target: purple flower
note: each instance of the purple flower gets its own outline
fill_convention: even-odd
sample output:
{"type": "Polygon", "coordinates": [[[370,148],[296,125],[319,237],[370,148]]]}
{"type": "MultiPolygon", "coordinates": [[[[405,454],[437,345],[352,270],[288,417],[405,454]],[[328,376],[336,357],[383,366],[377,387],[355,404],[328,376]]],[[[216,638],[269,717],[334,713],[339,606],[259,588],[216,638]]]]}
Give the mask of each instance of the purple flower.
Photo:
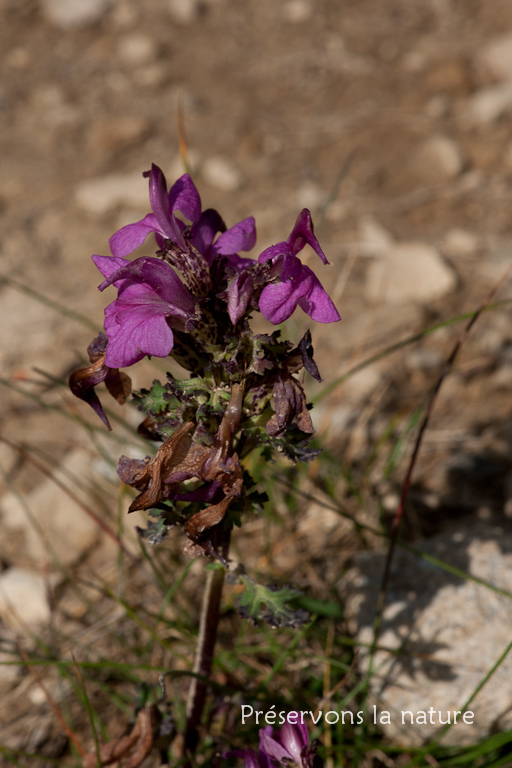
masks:
{"type": "Polygon", "coordinates": [[[171,352],[174,340],[170,325],[175,321],[181,321],[182,325],[195,314],[195,300],[169,265],[153,257],[142,257],[132,262],[119,257],[92,256],[94,263],[106,279],[99,287],[100,291],[113,284],[118,290],[118,298],[105,308],[105,329],[108,339],[105,365],[114,368],[127,367],[139,361],[146,355],[165,357],[171,352]]]}
{"type": "Polygon", "coordinates": [[[291,761],[293,765],[302,768],[303,765],[308,765],[303,760],[307,755],[309,748],[309,737],[307,727],[304,723],[295,725],[289,724],[287,721],[277,733],[275,739],[272,735],[272,728],[270,727],[260,730],[260,750],[264,752],[269,758],[280,763],[284,761],[291,761]]]}
{"type": "Polygon", "coordinates": [[[263,315],[273,324],[279,324],[290,317],[298,305],[314,320],[323,323],[335,322],[341,319],[332,301],[311,269],[302,263],[296,254],[302,250],[306,244],[310,245],[324,263],[328,262],[315,236],[310,213],[307,209],[303,209],[296,222],[288,239],[268,248],[260,254],[258,261],[261,263],[272,260],[272,277],[279,277],[279,282],[267,285],[262,291],[259,303],[259,307],[263,315]]]}
{"type": "MultiPolygon", "coordinates": [[[[233,257],[240,251],[250,251],[256,242],[256,233],[254,217],[249,217],[227,230],[219,214],[211,208],[201,213],[201,200],[198,192],[189,175],[185,173],[167,192],[166,179],[160,168],[153,164],[151,170],[144,173],[144,177],[149,177],[149,195],[152,212],[140,221],[123,227],[110,238],[110,248],[114,257],[125,257],[141,245],[149,234],[153,231],[159,248],[164,249],[166,240],[170,240],[183,250],[188,250],[188,245],[185,237],[187,226],[182,220],[176,217],[175,212],[179,210],[185,218],[192,222],[190,233],[190,242],[202,255],[210,265],[217,256],[233,257]],[[221,232],[220,236],[215,240],[217,232],[221,232]]],[[[236,257],[231,265],[236,268],[238,260],[243,261],[236,257]]]]}
{"type": "Polygon", "coordinates": [[[227,758],[232,757],[238,757],[244,759],[244,768],[271,768],[271,764],[269,758],[260,750],[258,755],[252,748],[246,748],[242,750],[233,750],[224,754],[223,757],[227,758]]]}

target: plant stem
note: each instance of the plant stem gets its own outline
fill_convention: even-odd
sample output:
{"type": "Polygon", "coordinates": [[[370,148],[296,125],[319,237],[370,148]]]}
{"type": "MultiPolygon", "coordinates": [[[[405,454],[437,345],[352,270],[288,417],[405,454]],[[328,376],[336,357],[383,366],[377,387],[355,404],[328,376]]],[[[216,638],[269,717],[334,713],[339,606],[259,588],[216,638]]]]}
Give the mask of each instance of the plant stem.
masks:
{"type": "MultiPolygon", "coordinates": [[[[221,599],[225,574],[224,567],[208,571],[201,610],[200,623],[193,672],[203,678],[209,678],[211,671],[219,620],[221,599]]],[[[198,737],[198,727],[200,723],[206,699],[208,684],[205,680],[195,676],[191,682],[187,701],[186,722],[184,738],[184,746],[186,751],[193,753],[197,747],[198,737]]],[[[223,559],[227,560],[230,541],[230,530],[218,531],[213,544],[223,559]]]]}

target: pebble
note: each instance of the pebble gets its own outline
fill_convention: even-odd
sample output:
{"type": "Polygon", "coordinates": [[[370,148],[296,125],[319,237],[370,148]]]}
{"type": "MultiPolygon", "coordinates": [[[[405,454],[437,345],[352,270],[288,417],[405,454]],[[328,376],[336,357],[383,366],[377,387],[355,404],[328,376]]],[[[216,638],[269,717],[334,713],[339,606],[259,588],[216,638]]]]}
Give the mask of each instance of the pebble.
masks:
{"type": "Polygon", "coordinates": [[[157,42],[151,37],[141,33],[134,33],[122,37],[117,46],[117,52],[120,59],[128,66],[133,67],[137,67],[151,63],[156,58],[158,51],[157,42]]]}
{"type": "Polygon", "coordinates": [[[105,118],[97,120],[91,126],[87,138],[87,143],[88,147],[91,152],[113,152],[125,147],[136,143],[142,139],[148,131],[149,125],[147,121],[143,116],[124,116],[121,118],[105,118]]]}
{"type": "Polygon", "coordinates": [[[364,215],[359,221],[359,238],[360,236],[359,248],[361,255],[372,257],[390,249],[394,242],[393,236],[371,215],[364,215]]]}
{"type": "Polygon", "coordinates": [[[42,11],[44,16],[54,25],[66,30],[76,29],[87,26],[99,20],[110,6],[110,0],[42,0],[42,11]]]}
{"type": "Polygon", "coordinates": [[[224,192],[228,192],[236,190],[241,185],[242,179],[240,171],[230,159],[218,156],[208,158],[204,161],[202,169],[202,175],[205,181],[212,186],[224,192]]]}
{"type": "Polygon", "coordinates": [[[397,243],[370,264],[365,290],[367,298],[373,301],[379,301],[390,304],[397,304],[408,301],[417,302],[428,302],[440,298],[453,290],[457,283],[456,275],[444,261],[434,247],[420,242],[397,243]]]}
{"type": "Polygon", "coordinates": [[[307,0],[290,0],[283,5],[283,14],[285,19],[293,23],[301,23],[310,19],[313,13],[313,8],[312,3],[307,0]]]}
{"type": "MultiPolygon", "coordinates": [[[[408,552],[397,550],[393,562],[379,643],[381,647],[404,649],[396,655],[383,650],[377,652],[373,664],[372,692],[378,711],[387,710],[392,723],[381,726],[387,738],[404,745],[419,745],[434,737],[439,730],[433,725],[402,725],[401,711],[459,710],[510,642],[510,628],[512,621],[512,600],[476,583],[461,579],[408,552]]],[[[473,526],[434,537],[418,547],[427,554],[508,591],[512,591],[512,527],[479,522],[473,526]]],[[[361,645],[358,660],[364,672],[368,665],[368,654],[364,646],[372,642],[374,621],[385,558],[385,554],[364,552],[356,555],[354,568],[347,573],[339,588],[345,600],[346,615],[351,633],[361,645]]],[[[471,703],[469,709],[474,712],[473,724],[457,724],[443,738],[441,744],[464,745],[476,743],[493,731],[498,732],[510,727],[512,658],[510,654],[471,703]]]]}
{"type": "Polygon", "coordinates": [[[326,201],[326,192],[319,185],[311,181],[304,181],[298,188],[296,192],[296,200],[298,208],[302,208],[306,207],[312,211],[319,210],[322,208],[326,201]]]}
{"type": "Polygon", "coordinates": [[[101,177],[83,181],[75,189],[75,200],[78,206],[87,213],[98,214],[109,212],[120,206],[124,206],[144,210],[149,207],[148,188],[148,183],[140,171],[128,173],[111,174],[101,177]]]}
{"type": "Polygon", "coordinates": [[[197,20],[201,13],[201,3],[197,0],[168,0],[167,7],[172,19],[183,24],[191,24],[197,20]]]}
{"type": "Polygon", "coordinates": [[[512,80],[512,32],[495,38],[482,49],[478,56],[478,63],[490,74],[496,79],[502,81],[508,81],[512,80]]]}
{"type": "Polygon", "coordinates": [[[455,257],[460,256],[466,257],[474,255],[478,250],[480,244],[479,239],[476,235],[463,229],[453,228],[447,232],[443,242],[443,251],[446,255],[455,257]]]}
{"type": "Polygon", "coordinates": [[[469,121],[476,125],[485,125],[493,122],[512,108],[512,82],[506,82],[501,84],[478,90],[468,101],[466,107],[466,116],[469,121]]]}
{"type": "MultiPolygon", "coordinates": [[[[23,545],[19,550],[20,556],[25,561],[42,566],[52,561],[50,548],[62,564],[69,566],[78,561],[99,539],[100,530],[97,524],[86,512],[49,478],[23,498],[13,493],[6,493],[0,501],[1,522],[5,537],[21,538],[23,545]]],[[[82,479],[90,463],[89,455],[81,450],[76,450],[67,455],[62,463],[62,481],[69,484],[69,477],[78,477],[82,479]]]]}
{"type": "Polygon", "coordinates": [[[45,579],[39,574],[22,568],[14,567],[3,572],[0,576],[0,616],[7,625],[19,628],[19,623],[30,625],[45,623],[50,619],[50,610],[47,595],[47,584],[45,579]]]}
{"type": "Polygon", "coordinates": [[[415,171],[426,181],[433,182],[445,180],[456,177],[463,170],[463,160],[462,155],[458,146],[452,139],[442,135],[437,135],[430,138],[420,147],[413,161],[415,171]]]}

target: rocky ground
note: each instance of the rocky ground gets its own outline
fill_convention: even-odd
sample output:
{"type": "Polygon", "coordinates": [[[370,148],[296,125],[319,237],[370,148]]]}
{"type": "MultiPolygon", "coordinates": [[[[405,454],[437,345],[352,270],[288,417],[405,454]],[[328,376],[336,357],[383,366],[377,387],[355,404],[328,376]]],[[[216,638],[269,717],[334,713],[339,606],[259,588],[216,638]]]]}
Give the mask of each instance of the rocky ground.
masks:
{"type": "MultiPolygon", "coordinates": [[[[66,590],[63,574],[89,568],[107,580],[115,569],[116,546],[83,509],[105,510],[117,499],[109,459],[129,442],[126,432],[116,447],[61,414],[61,406],[89,421],[89,413],[34,367],[60,380],[79,362],[94,332],[72,315],[57,311],[52,301],[101,325],[104,298],[95,289],[99,279],[89,255],[108,252],[107,239],[119,226],[142,217],[148,210],[146,182],[140,174],[155,161],[171,179],[182,173],[178,149],[178,104],[181,99],[191,168],[205,206],[219,208],[229,226],[249,214],[257,217],[259,250],[287,236],[301,207],[310,207],[331,268],[308,261],[328,288],[344,319],[335,327],[312,328],[319,367],[327,384],[374,353],[428,327],[475,310],[510,265],[512,248],[512,5],[506,0],[282,0],[110,0],[0,0],[0,145],[1,361],[3,385],[0,455],[3,535],[0,545],[0,631],[3,659],[12,659],[13,648],[52,621],[74,628],[88,644],[83,610],[66,590]],[[58,482],[74,487],[75,499],[47,476],[55,471],[58,482]]],[[[505,302],[481,316],[444,386],[418,464],[406,526],[407,537],[434,553],[439,536],[454,536],[463,524],[461,567],[469,570],[482,540],[487,564],[475,566],[480,578],[492,582],[498,569],[501,589],[512,589],[508,531],[512,514],[512,341],[509,279],[493,300],[505,302]]],[[[372,462],[374,448],[403,427],[433,385],[463,326],[451,324],[361,370],[317,406],[316,421],[332,454],[364,482],[364,510],[340,487],[355,511],[375,520],[394,511],[405,463],[386,479],[382,459],[372,462]]],[[[58,742],[58,731],[38,684],[12,666],[0,667],[2,743],[33,751],[58,742]]],[[[306,542],[316,574],[322,561],[330,563],[325,579],[334,584],[352,560],[358,540],[324,511],[310,508],[292,534],[306,542]]],[[[508,696],[483,718],[475,737],[495,727],[512,703],[508,696]]],[[[364,633],[370,619],[357,615],[348,588],[350,631],[364,633]]],[[[276,554],[276,567],[283,576],[294,570],[293,557],[276,554]]],[[[461,647],[446,658],[455,687],[461,647]]],[[[289,324],[289,333],[298,339],[307,322],[300,317],[289,324]]],[[[484,618],[502,627],[499,600],[484,618]]],[[[412,613],[418,623],[424,606],[434,611],[433,594],[412,613]]],[[[143,366],[134,383],[144,384],[153,371],[143,366]]],[[[469,688],[466,680],[453,695],[455,705],[469,688]]],[[[363,560],[354,580],[367,578],[363,560]]],[[[448,640],[463,644],[466,631],[448,640]]],[[[429,640],[415,624],[420,644],[429,640]]],[[[474,607],[476,625],[485,620],[474,607]]]]}

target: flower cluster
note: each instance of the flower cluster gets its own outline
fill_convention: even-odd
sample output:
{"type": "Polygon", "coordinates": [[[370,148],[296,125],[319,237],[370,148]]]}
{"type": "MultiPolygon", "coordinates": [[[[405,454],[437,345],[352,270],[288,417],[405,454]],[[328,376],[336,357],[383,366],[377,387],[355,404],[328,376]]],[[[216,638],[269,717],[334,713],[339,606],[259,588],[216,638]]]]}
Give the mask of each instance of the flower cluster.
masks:
{"type": "Polygon", "coordinates": [[[259,748],[258,752],[248,747],[242,750],[233,750],[224,754],[225,758],[235,757],[242,758],[244,762],[244,768],[275,768],[280,765],[284,765],[290,768],[314,768],[316,764],[316,751],[315,742],[310,748],[308,731],[305,724],[299,724],[295,725],[287,723],[274,735],[271,725],[259,731],[259,748]]]}
{"type": "Polygon", "coordinates": [[[317,240],[309,211],[302,210],[288,238],[264,250],[256,260],[239,255],[252,249],[256,241],[255,221],[251,216],[228,229],[215,209],[202,210],[200,195],[187,173],[168,190],[163,172],[154,165],[148,173],[151,214],[117,231],[110,240],[111,256],[94,255],[92,259],[105,280],[98,286],[101,292],[113,285],[118,295],[105,309],[105,332],[89,347],[90,363],[70,377],[71,392],[90,404],[110,429],[107,417],[93,388],[102,382],[120,402],[130,393],[129,377],[118,369],[131,366],[146,356],[171,357],[190,373],[188,379],[178,380],[169,374],[166,384],[155,381],[151,389],[135,393],[134,399],[145,418],[139,430],[148,439],[162,443],[154,455],[142,461],[121,457],[117,471],[121,479],[139,492],[129,510],[144,509],[157,518],[142,535],[154,542],[162,539],[173,525],[182,524],[189,537],[188,552],[216,555],[213,530],[238,520],[241,513],[262,503],[240,461],[256,446],[279,450],[295,461],[309,459],[318,454],[308,443],[314,431],[301,382],[294,376],[303,368],[320,381],[309,330],[297,346],[280,339],[280,332],[254,334],[250,326],[251,314],[259,311],[273,325],[281,324],[299,307],[317,322],[328,323],[340,320],[339,314],[314,272],[300,261],[299,254],[308,244],[324,264],[328,262],[317,240]],[[128,258],[152,233],[158,249],[154,257],[128,258]]]}

